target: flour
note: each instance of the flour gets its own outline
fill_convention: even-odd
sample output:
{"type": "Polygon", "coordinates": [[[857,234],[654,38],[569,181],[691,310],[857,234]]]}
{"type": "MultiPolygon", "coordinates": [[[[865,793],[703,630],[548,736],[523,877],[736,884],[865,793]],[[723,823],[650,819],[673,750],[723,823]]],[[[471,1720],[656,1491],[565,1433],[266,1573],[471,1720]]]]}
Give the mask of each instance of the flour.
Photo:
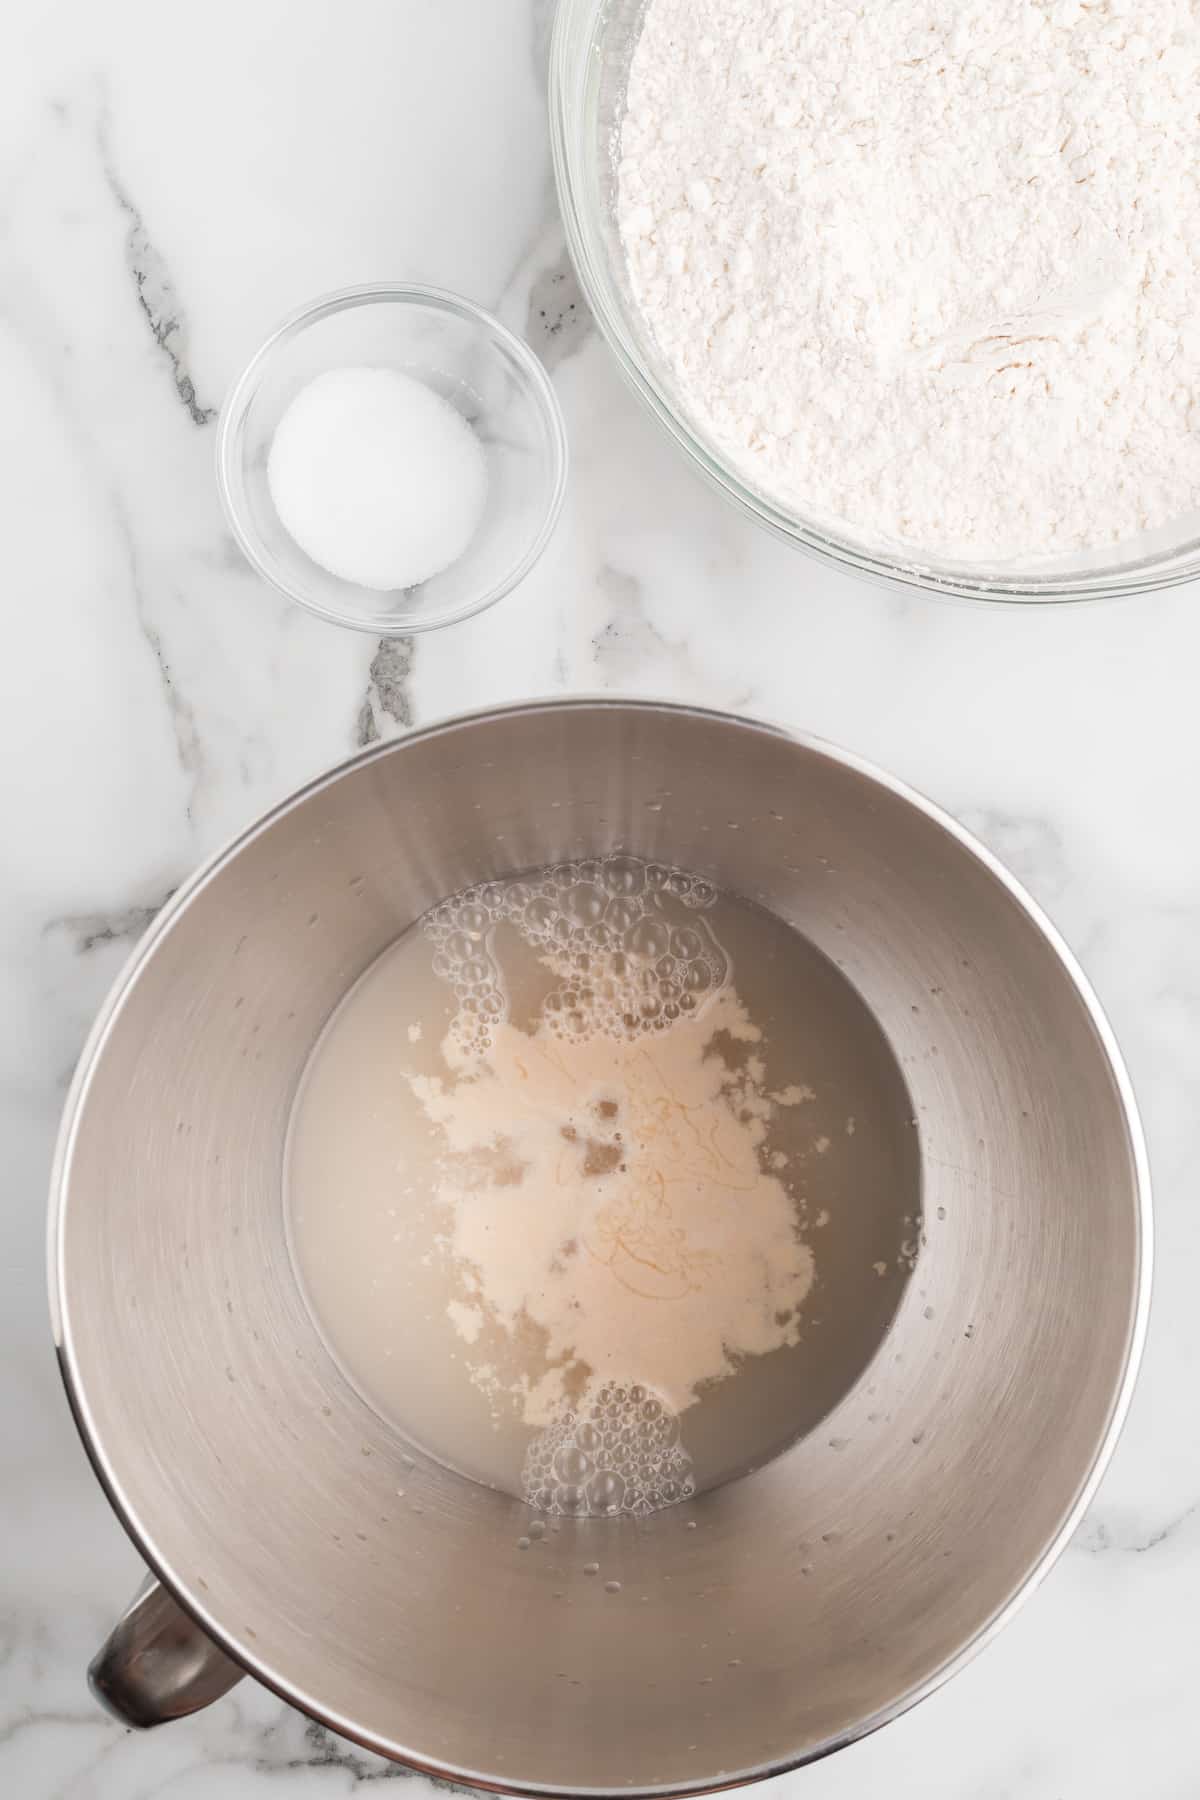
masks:
{"type": "Polygon", "coordinates": [[[840,0],[651,0],[631,69],[620,143],[618,214],[635,299],[696,423],[759,488],[814,522],[908,549],[980,560],[1110,546],[1200,506],[1200,24],[1189,0],[894,0],[855,10],[840,0]]]}

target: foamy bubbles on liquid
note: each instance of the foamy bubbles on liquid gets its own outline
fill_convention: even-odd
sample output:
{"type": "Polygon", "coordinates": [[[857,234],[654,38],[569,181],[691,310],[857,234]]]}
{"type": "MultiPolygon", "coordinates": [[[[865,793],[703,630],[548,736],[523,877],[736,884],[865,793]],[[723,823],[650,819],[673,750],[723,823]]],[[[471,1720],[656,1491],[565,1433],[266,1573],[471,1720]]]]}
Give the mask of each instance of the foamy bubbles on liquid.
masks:
{"type": "MultiPolygon", "coordinates": [[[[551,985],[541,1001],[537,1024],[572,1044],[603,1036],[626,1040],[661,1032],[699,1011],[731,980],[731,962],[704,915],[718,897],[713,884],[674,867],[618,853],[566,862],[529,875],[473,886],[440,903],[422,921],[433,948],[433,971],[452,988],[457,1003],[449,1038],[466,1060],[486,1058],[498,1026],[509,1018],[509,997],[497,950],[497,928],[506,925],[532,950],[548,973],[551,985]]],[[[648,1387],[608,1381],[565,1409],[530,1444],[523,1467],[523,1494],[530,1506],[545,1513],[594,1517],[653,1512],[687,1498],[696,1491],[691,1459],[680,1443],[678,1418],[661,1396],[648,1387]]],[[[621,1132],[608,1144],[603,1120],[593,1128],[600,1151],[615,1151],[621,1132]]]]}
{"type": "Polygon", "coordinates": [[[450,1035],[464,1054],[478,1056],[490,1048],[493,1027],[508,1014],[507,990],[490,942],[496,926],[507,921],[550,969],[557,983],[544,1000],[542,1021],[559,1035],[577,1041],[602,1033],[623,1037],[664,1030],[683,1015],[694,1012],[730,979],[730,962],[702,914],[717,898],[713,884],[677,869],[620,853],[564,863],[530,876],[473,886],[442,902],[424,917],[423,927],[434,946],[433,970],[453,988],[458,1004],[450,1035]]]}
{"type": "Polygon", "coordinates": [[[691,1459],[680,1442],[678,1417],[657,1394],[641,1385],[607,1382],[577,1408],[568,1409],[532,1441],[526,1455],[522,1479],[523,1497],[530,1507],[549,1514],[597,1517],[651,1513],[689,1498],[696,1491],[691,1459]]]}
{"type": "MultiPolygon", "coordinates": [[[[444,1465],[531,1504],[522,1524],[594,1534],[601,1526],[550,1509],[615,1510],[632,1530],[634,1509],[655,1509],[759,1465],[821,1419],[878,1348],[911,1272],[907,1249],[920,1237],[919,1158],[908,1091],[864,1005],[821,953],[764,910],[670,867],[615,854],[476,886],[437,905],[355,987],[314,1050],[288,1131],[287,1208],[298,1274],[332,1349],[372,1406],[444,1465]],[[638,1438],[608,1444],[591,1409],[605,1386],[641,1386],[678,1420],[686,1452],[637,1468],[638,1438]]],[[[662,1451],[679,1443],[672,1421],[662,1451]]]]}

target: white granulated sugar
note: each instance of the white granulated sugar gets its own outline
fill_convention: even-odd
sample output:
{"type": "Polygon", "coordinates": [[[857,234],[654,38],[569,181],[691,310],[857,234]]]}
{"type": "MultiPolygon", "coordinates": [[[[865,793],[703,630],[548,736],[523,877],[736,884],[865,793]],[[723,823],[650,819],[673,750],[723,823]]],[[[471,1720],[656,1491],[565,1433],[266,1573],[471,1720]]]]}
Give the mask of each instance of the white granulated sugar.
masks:
{"type": "Polygon", "coordinates": [[[978,560],[1108,546],[1200,506],[1200,23],[1190,0],[883,0],[857,9],[838,0],[650,0],[630,74],[619,161],[619,219],[634,295],[695,422],[765,492],[817,522],[838,521],[852,536],[978,560]]]}
{"type": "Polygon", "coordinates": [[[487,498],[488,472],[483,447],[466,419],[439,392],[403,370],[386,367],[347,367],[326,370],[302,387],[285,410],[272,438],[267,467],[270,495],[283,528],[312,560],[334,576],[376,591],[405,589],[437,576],[465,553],[479,525],[487,498]]]}

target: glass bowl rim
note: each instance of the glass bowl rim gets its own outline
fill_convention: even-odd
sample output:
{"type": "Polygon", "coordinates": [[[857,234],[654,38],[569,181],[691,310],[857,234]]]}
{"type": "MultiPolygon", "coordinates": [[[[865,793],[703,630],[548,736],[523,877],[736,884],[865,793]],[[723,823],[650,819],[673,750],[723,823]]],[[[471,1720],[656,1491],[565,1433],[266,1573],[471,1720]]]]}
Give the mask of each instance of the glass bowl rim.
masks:
{"type": "Polygon", "coordinates": [[[215,451],[218,492],[226,521],[241,551],[255,572],[286,598],[327,622],[380,637],[413,636],[464,621],[501,600],[526,577],[547,547],[559,518],[566,490],[569,463],[568,440],[561,406],[545,366],[527,343],[486,308],[448,290],[416,283],[372,282],[327,291],[292,311],[268,334],[234,380],[221,407],[215,451]],[[322,604],[283,581],[261,556],[258,535],[249,526],[236,499],[232,473],[235,463],[236,422],[245,417],[264,369],[279,349],[311,326],[342,311],[378,303],[422,306],[450,314],[482,330],[506,349],[526,379],[546,429],[552,464],[548,498],[540,527],[520,560],[498,581],[480,595],[452,610],[427,619],[372,618],[322,604]]]}
{"type": "Polygon", "coordinates": [[[580,56],[581,20],[591,28],[585,61],[592,67],[598,60],[599,31],[608,9],[607,0],[559,0],[555,13],[549,60],[548,97],[552,164],[569,253],[586,300],[627,384],[703,477],[740,511],[775,536],[831,567],[905,594],[923,593],[946,600],[1004,605],[1053,607],[1124,598],[1185,585],[1200,576],[1200,535],[1162,553],[1077,573],[1048,570],[1044,577],[983,566],[974,575],[967,565],[954,565],[945,574],[925,565],[919,553],[876,551],[819,529],[749,485],[715,447],[710,447],[678,411],[636,344],[617,301],[610,257],[594,245],[599,233],[574,133],[578,95],[573,73],[580,56]]]}

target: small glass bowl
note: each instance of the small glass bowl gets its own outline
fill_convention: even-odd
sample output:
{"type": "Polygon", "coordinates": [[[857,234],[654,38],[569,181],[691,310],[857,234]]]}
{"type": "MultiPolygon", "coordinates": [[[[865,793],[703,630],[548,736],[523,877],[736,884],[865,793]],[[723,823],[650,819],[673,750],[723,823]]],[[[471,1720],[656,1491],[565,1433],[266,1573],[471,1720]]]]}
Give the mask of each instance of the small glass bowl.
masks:
{"type": "Polygon", "coordinates": [[[260,348],[233,388],[222,411],[217,444],[217,479],[222,503],[233,534],[252,566],[288,597],[330,622],[381,635],[417,633],[466,619],[501,599],[529,572],[549,541],[564,497],[567,466],[566,434],[557,398],[542,365],[527,346],[489,314],[465,299],[424,287],[375,284],[342,290],[316,300],[285,321],[260,348]],[[299,390],[322,372],[346,366],[389,367],[416,376],[451,402],[474,429],[484,448],[490,478],[484,514],[466,553],[446,570],[414,588],[379,593],[338,577],[313,562],[287,532],[276,513],[267,479],[267,457],[279,420],[299,390]]]}

